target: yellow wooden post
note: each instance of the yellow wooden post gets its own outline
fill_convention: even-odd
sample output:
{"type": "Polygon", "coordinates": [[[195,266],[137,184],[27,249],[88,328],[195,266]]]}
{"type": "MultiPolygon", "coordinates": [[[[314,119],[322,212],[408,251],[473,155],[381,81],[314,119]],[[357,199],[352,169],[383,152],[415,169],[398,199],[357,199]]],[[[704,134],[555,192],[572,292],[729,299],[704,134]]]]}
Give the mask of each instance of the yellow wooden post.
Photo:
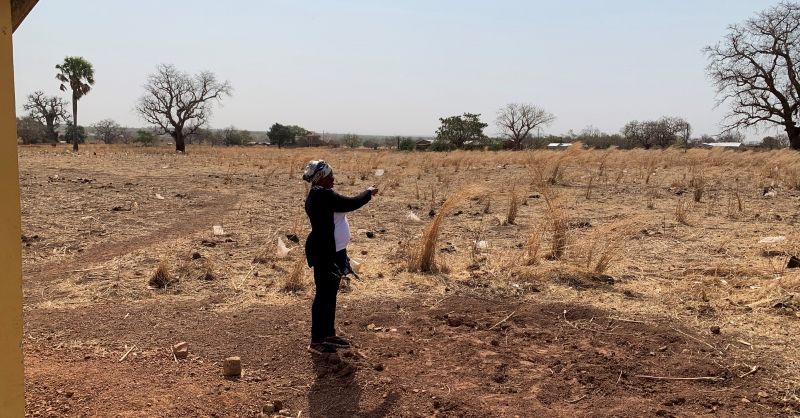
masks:
{"type": "Polygon", "coordinates": [[[11,0],[0,0],[0,417],[24,417],[24,376],[21,344],[22,340],[21,236],[19,180],[17,152],[12,43],[12,33],[11,0]]]}

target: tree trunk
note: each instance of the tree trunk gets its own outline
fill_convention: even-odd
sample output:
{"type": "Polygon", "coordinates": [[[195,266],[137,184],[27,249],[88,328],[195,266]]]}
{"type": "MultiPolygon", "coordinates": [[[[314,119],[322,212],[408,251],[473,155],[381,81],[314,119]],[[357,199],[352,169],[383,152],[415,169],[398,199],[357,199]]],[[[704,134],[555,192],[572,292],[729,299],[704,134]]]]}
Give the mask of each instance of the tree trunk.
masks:
{"type": "Polygon", "coordinates": [[[173,137],[175,141],[176,152],[186,153],[185,152],[185,144],[184,137],[182,131],[183,130],[177,130],[173,136],[173,137]]]}
{"type": "Polygon", "coordinates": [[[789,138],[790,144],[790,148],[796,150],[800,150],[800,127],[792,126],[787,126],[786,131],[789,138]]]}
{"type": "Polygon", "coordinates": [[[74,129],[72,141],[73,148],[73,152],[78,152],[79,148],[78,142],[79,138],[78,137],[77,110],[77,99],[74,94],[72,99],[73,111],[73,129],[74,129]]]}
{"type": "Polygon", "coordinates": [[[53,142],[56,143],[58,142],[58,134],[55,129],[54,125],[54,121],[51,117],[45,120],[47,123],[48,139],[53,142]]]}

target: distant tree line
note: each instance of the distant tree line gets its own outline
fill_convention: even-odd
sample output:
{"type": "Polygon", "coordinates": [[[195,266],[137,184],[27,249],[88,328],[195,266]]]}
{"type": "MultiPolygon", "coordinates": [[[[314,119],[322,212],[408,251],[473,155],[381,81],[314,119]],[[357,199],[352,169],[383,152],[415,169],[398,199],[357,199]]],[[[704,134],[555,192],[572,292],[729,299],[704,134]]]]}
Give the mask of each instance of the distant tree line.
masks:
{"type": "MultiPolygon", "coordinates": [[[[471,113],[443,117],[432,141],[400,137],[386,138],[383,143],[373,137],[363,137],[350,133],[329,141],[297,125],[272,124],[266,135],[270,142],[279,147],[309,145],[377,148],[381,146],[403,150],[422,149],[445,151],[456,149],[517,149],[545,147],[549,142],[579,142],[594,148],[628,148],[661,149],[677,146],[686,148],[704,143],[745,141],[741,130],[753,127],[777,127],[786,133],[764,137],[761,147],[771,149],[791,147],[800,151],[800,2],[784,1],[738,24],[731,25],[721,41],[705,48],[708,74],[716,88],[720,104],[727,104],[730,109],[720,135],[692,138],[692,126],[684,118],[667,116],[654,120],[630,121],[617,133],[607,134],[589,126],[576,135],[571,131],[562,136],[542,135],[541,130],[552,124],[556,116],[541,107],[527,103],[511,103],[498,110],[495,120],[499,135],[493,138],[483,132],[489,125],[481,120],[481,114],[471,113]]],[[[136,141],[146,145],[154,143],[158,135],[166,135],[173,139],[176,151],[183,152],[187,143],[204,143],[231,146],[255,143],[251,133],[231,126],[222,130],[208,130],[213,104],[232,95],[232,86],[208,71],[191,75],[167,64],[161,64],[148,77],[136,108],[141,118],[151,126],[151,131],[138,131],[135,136],[109,118],[91,126],[94,136],[105,143],[136,141]]],[[[87,136],[87,130],[78,124],[78,102],[90,92],[94,82],[94,67],[83,57],[68,56],[55,67],[60,90],[71,93],[72,113],[68,112],[65,100],[37,91],[29,95],[23,107],[27,114],[17,119],[18,135],[24,143],[58,142],[63,124],[63,139],[72,143],[74,151],[87,136]]]]}

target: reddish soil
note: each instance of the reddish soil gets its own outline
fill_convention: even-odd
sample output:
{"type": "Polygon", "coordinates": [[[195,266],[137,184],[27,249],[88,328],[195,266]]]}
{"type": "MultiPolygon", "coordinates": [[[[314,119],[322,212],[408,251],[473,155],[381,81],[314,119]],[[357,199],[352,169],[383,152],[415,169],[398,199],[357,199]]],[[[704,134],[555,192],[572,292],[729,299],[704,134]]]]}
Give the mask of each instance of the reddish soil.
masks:
{"type": "Polygon", "coordinates": [[[28,417],[257,417],[269,402],[280,401],[293,417],[379,417],[724,416],[797,416],[800,346],[800,270],[783,268],[786,256],[800,250],[796,207],[800,192],[789,174],[800,172],[795,153],[658,152],[476,153],[431,154],[309,149],[287,150],[197,147],[188,156],[157,148],[86,146],[80,155],[50,147],[22,147],[20,155],[22,195],[26,397],[28,417]],[[322,157],[337,167],[340,191],[352,195],[370,184],[382,184],[380,197],[352,216],[352,253],[363,261],[361,279],[339,301],[339,332],[355,341],[355,348],[325,359],[306,353],[312,285],[306,270],[298,292],[286,293],[283,287],[301,254],[308,223],[301,207],[306,186],[297,176],[305,161],[322,157]],[[446,196],[478,182],[493,193],[461,202],[443,223],[436,257],[449,273],[425,274],[408,271],[408,252],[446,196]],[[566,252],[560,261],[546,257],[554,238],[542,189],[524,177],[542,167],[571,220],[566,252]],[[687,202],[681,196],[707,178],[706,197],[693,206],[687,223],[677,221],[676,207],[687,202]],[[148,280],[159,265],[171,266],[175,282],[166,289],[149,289],[148,280]],[[240,355],[245,373],[239,380],[222,377],[222,360],[240,355]],[[189,358],[175,361],[169,347],[184,340],[189,344],[189,358]],[[502,225],[516,192],[521,200],[515,224],[502,225]],[[761,238],[786,234],[786,244],[773,248],[759,245],[761,238]],[[287,257],[276,257],[277,237],[286,237],[291,250],[287,257]],[[611,263],[600,276],[592,266],[604,254],[611,263]],[[763,186],[779,184],[778,198],[763,197],[763,186]],[[529,259],[530,242],[541,242],[541,257],[529,259]],[[491,243],[485,252],[470,251],[480,239],[491,243]],[[212,235],[212,224],[225,227],[223,236],[212,235]],[[624,220],[631,231],[610,231],[624,220]]]}
{"type": "Polygon", "coordinates": [[[26,316],[27,407],[29,416],[118,416],[122,417],[259,416],[263,404],[278,399],[296,416],[332,417],[423,416],[479,417],[496,416],[696,416],[714,413],[718,416],[780,416],[785,406],[769,379],[776,367],[768,358],[752,358],[750,364],[764,365],[756,373],[740,378],[746,369],[715,348],[738,343],[723,335],[706,342],[665,322],[649,324],[612,319],[606,313],[589,308],[557,304],[515,304],[509,301],[473,296],[449,296],[430,308],[416,300],[355,301],[340,308],[339,323],[342,334],[352,337],[357,347],[333,359],[316,359],[305,351],[308,323],[308,299],[291,306],[265,306],[227,315],[209,311],[210,301],[176,304],[97,305],[87,309],[37,310],[26,316]],[[221,376],[221,359],[233,355],[241,356],[245,373],[240,380],[227,380],[221,376]],[[168,348],[176,341],[189,341],[191,357],[175,362],[168,348]],[[650,379],[639,375],[663,377],[719,377],[720,381],[650,379]],[[136,347],[122,362],[121,340],[136,347]]]}

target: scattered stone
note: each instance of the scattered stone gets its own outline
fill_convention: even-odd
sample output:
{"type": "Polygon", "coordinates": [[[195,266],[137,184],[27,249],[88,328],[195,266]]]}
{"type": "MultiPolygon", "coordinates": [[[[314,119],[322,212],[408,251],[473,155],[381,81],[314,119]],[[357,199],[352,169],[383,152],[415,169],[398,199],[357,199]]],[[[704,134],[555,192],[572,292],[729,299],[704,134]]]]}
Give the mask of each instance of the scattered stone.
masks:
{"type": "Polygon", "coordinates": [[[774,244],[783,242],[787,241],[785,236],[774,236],[772,237],[768,237],[762,238],[759,242],[759,244],[774,244]]]}
{"type": "Polygon", "coordinates": [[[457,317],[449,316],[446,321],[447,321],[448,326],[454,327],[458,327],[462,325],[463,323],[463,319],[459,317],[457,317]]]}
{"type": "Polygon", "coordinates": [[[156,199],[160,200],[164,200],[165,198],[161,195],[157,193],[156,192],[155,197],[156,199]]]}
{"type": "Polygon", "coordinates": [[[280,411],[284,409],[284,405],[283,405],[282,401],[278,400],[273,400],[272,403],[275,409],[275,410],[280,411]]]}
{"type": "Polygon", "coordinates": [[[201,243],[202,246],[210,247],[214,247],[217,245],[216,242],[207,240],[202,240],[201,243]]]}
{"type": "Polygon", "coordinates": [[[213,233],[213,235],[218,236],[226,235],[221,225],[215,225],[212,227],[213,233]]]}
{"type": "Polygon", "coordinates": [[[787,269],[791,269],[800,268],[800,259],[796,256],[791,256],[788,261],[787,264],[787,269]]]}
{"type": "Polygon", "coordinates": [[[295,234],[287,234],[286,237],[289,241],[296,243],[298,243],[300,242],[299,237],[295,234]]]}
{"type": "Polygon", "coordinates": [[[223,375],[227,377],[241,377],[241,359],[237,356],[226,358],[223,363],[223,375]]]}
{"type": "Polygon", "coordinates": [[[384,365],[382,363],[378,363],[373,366],[374,370],[379,371],[379,372],[384,370],[384,365]]]}
{"type": "Polygon", "coordinates": [[[415,213],[411,212],[409,212],[406,216],[407,219],[413,222],[421,222],[421,220],[415,213]]]}
{"type": "Polygon", "coordinates": [[[285,258],[288,254],[290,250],[285,244],[282,239],[279,237],[277,238],[276,257],[279,258],[285,258]]]}
{"type": "Polygon", "coordinates": [[[266,403],[262,408],[262,414],[270,414],[276,412],[276,411],[275,407],[273,403],[266,403]]]}
{"type": "Polygon", "coordinates": [[[198,252],[193,252],[192,255],[192,259],[195,260],[202,258],[202,255],[198,252]]]}
{"type": "Polygon", "coordinates": [[[571,229],[579,229],[588,228],[592,227],[591,221],[588,219],[575,219],[568,222],[568,228],[571,229]]]}
{"type": "Polygon", "coordinates": [[[712,326],[711,325],[710,330],[713,334],[720,334],[721,332],[721,330],[719,326],[712,326]]]}
{"type": "Polygon", "coordinates": [[[173,353],[177,359],[186,359],[188,356],[188,343],[184,342],[180,342],[174,345],[173,345],[172,349],[173,353]]]}
{"type": "Polygon", "coordinates": [[[441,252],[444,253],[452,253],[456,252],[456,249],[452,243],[447,243],[448,245],[440,249],[441,252]]]}
{"type": "Polygon", "coordinates": [[[773,186],[769,186],[764,188],[762,193],[763,197],[768,198],[772,198],[777,197],[777,191],[773,186]]]}
{"type": "Polygon", "coordinates": [[[615,283],[615,278],[609,275],[601,274],[600,275],[596,275],[592,276],[592,280],[598,282],[608,285],[614,285],[615,283]]]}
{"type": "Polygon", "coordinates": [[[672,406],[681,405],[685,403],[686,399],[682,397],[678,397],[676,398],[672,398],[668,400],[663,403],[664,406],[672,406]]]}
{"type": "Polygon", "coordinates": [[[436,210],[434,209],[430,209],[429,213],[428,214],[429,217],[434,217],[436,214],[436,210]]]}
{"type": "Polygon", "coordinates": [[[362,250],[361,253],[361,255],[367,255],[368,253],[368,251],[366,250],[362,250]]]}
{"type": "Polygon", "coordinates": [[[132,210],[130,208],[126,208],[122,206],[115,206],[110,210],[116,212],[124,211],[128,211],[132,210]]]}
{"type": "Polygon", "coordinates": [[[370,231],[367,231],[366,234],[367,238],[370,238],[371,239],[375,237],[375,236],[374,232],[370,231]]]}
{"type": "Polygon", "coordinates": [[[37,235],[29,236],[24,235],[21,235],[21,241],[24,243],[28,243],[36,241],[37,241],[41,238],[37,235]]]}

